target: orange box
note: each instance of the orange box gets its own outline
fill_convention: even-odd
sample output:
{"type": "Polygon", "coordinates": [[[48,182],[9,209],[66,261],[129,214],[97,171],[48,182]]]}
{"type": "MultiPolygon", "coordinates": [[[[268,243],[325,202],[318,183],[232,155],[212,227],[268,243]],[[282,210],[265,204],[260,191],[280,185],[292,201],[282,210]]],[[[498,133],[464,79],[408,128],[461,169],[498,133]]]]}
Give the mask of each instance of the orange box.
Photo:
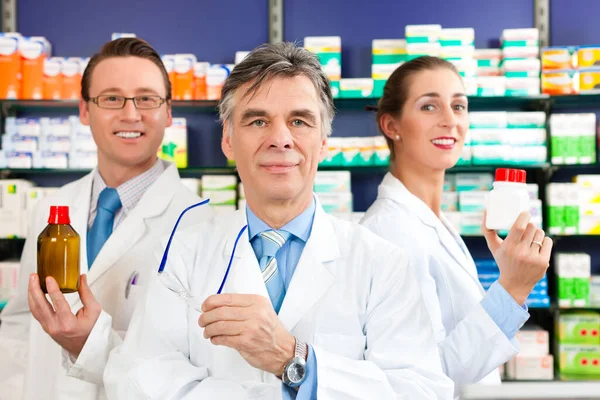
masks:
{"type": "Polygon", "coordinates": [[[67,58],[63,59],[61,71],[62,79],[62,83],[61,98],[64,100],[76,100],[80,98],[81,83],[80,68],[80,59],[76,58],[67,58]]]}
{"type": "Polygon", "coordinates": [[[0,33],[0,98],[5,99],[16,99],[18,95],[19,89],[20,65],[19,42],[19,38],[14,36],[0,33]]]}
{"type": "Polygon", "coordinates": [[[167,72],[171,85],[171,98],[174,98],[175,94],[175,74],[174,67],[175,59],[175,55],[166,55],[162,56],[162,61],[167,72]]]}
{"type": "Polygon", "coordinates": [[[61,99],[62,83],[62,76],[61,71],[63,58],[53,57],[45,59],[44,63],[43,80],[43,99],[50,100],[56,100],[61,99]]]}
{"type": "Polygon", "coordinates": [[[546,71],[549,70],[563,70],[576,69],[578,63],[576,47],[566,46],[564,47],[551,47],[543,48],[541,54],[541,58],[542,70],[546,71]]]}
{"type": "Polygon", "coordinates": [[[541,77],[541,85],[542,93],[553,95],[560,95],[579,94],[579,72],[572,70],[562,70],[564,71],[542,72],[541,77]]]}
{"type": "Polygon", "coordinates": [[[197,61],[195,56],[192,54],[176,54],[175,57],[174,67],[175,75],[175,89],[174,100],[192,100],[194,97],[194,68],[197,61]]]}
{"type": "Polygon", "coordinates": [[[194,67],[194,100],[207,100],[207,87],[206,78],[208,70],[210,67],[210,63],[206,62],[197,62],[194,67]]]}
{"type": "Polygon", "coordinates": [[[24,99],[32,99],[37,100],[42,99],[43,95],[44,65],[45,59],[49,56],[50,46],[46,39],[42,37],[24,37],[19,40],[19,52],[21,56],[21,84],[19,98],[24,99]]]}
{"type": "Polygon", "coordinates": [[[230,71],[225,65],[212,65],[208,70],[206,79],[207,87],[207,100],[220,100],[222,88],[226,79],[229,75],[230,71]]]}

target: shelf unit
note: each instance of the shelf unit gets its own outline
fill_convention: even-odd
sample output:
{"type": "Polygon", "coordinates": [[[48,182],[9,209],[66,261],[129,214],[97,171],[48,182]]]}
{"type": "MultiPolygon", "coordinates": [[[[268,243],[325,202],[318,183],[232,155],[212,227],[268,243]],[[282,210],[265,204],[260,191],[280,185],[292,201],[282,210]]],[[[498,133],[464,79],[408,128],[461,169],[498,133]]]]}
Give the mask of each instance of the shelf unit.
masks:
{"type": "MultiPolygon", "coordinates": [[[[570,96],[555,96],[540,95],[528,97],[469,97],[469,108],[473,111],[505,110],[510,111],[543,111],[549,114],[553,109],[600,108],[600,95],[570,96]]],[[[46,113],[77,113],[78,101],[56,101],[0,100],[0,109],[3,117],[18,115],[24,113],[31,115],[39,111],[46,113]]],[[[510,382],[503,386],[503,392],[493,390],[493,396],[510,396],[508,397],[481,397],[482,399],[507,398],[515,398],[515,393],[519,393],[523,399],[536,397],[522,397],[524,392],[558,394],[562,393],[559,388],[595,389],[595,393],[600,393],[600,387],[582,382],[568,386],[548,382],[534,383],[510,382]],[[545,391],[549,384],[552,384],[552,389],[545,391]]],[[[566,171],[573,174],[583,171],[587,173],[600,172],[600,164],[582,165],[552,165],[545,163],[540,165],[514,166],[528,171],[529,181],[534,181],[540,185],[540,197],[545,204],[545,185],[557,171],[566,171]]],[[[0,179],[5,178],[55,177],[65,181],[78,179],[90,170],[24,169],[0,169],[0,179]]],[[[354,188],[355,180],[380,179],[387,171],[387,167],[379,166],[357,167],[332,167],[328,166],[319,168],[324,171],[334,171],[347,170],[351,172],[354,188]]],[[[189,114],[217,114],[218,101],[174,101],[172,105],[175,113],[179,111],[189,114]]],[[[553,337],[553,321],[562,310],[553,304],[545,308],[530,308],[533,322],[544,326],[553,337]]],[[[206,174],[236,174],[235,167],[224,165],[194,166],[179,171],[182,177],[196,177],[206,174]]],[[[364,98],[360,99],[335,99],[335,106],[338,112],[362,112],[366,106],[376,104],[377,98],[364,98]]],[[[465,165],[452,168],[449,172],[453,173],[474,172],[492,172],[501,165],[465,165]]],[[[4,249],[22,249],[23,239],[0,239],[0,260],[4,249]],[[12,246],[4,246],[5,242],[12,242],[12,246]]],[[[487,249],[484,238],[480,236],[469,236],[464,238],[468,244],[487,249]]],[[[589,235],[574,235],[572,236],[555,236],[556,249],[562,246],[561,242],[569,243],[569,238],[593,238],[589,235]]],[[[490,395],[489,388],[474,387],[465,388],[466,393],[485,396],[490,395]]],[[[551,299],[555,299],[553,271],[551,267],[548,272],[549,282],[549,292],[551,299]]],[[[3,118],[0,121],[1,129],[3,118]]]]}

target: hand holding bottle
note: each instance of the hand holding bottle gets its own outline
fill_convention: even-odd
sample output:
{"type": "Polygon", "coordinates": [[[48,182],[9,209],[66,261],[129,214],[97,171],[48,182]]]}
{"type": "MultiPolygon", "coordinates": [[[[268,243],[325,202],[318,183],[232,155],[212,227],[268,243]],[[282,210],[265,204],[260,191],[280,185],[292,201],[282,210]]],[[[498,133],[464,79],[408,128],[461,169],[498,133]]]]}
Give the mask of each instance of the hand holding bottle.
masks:
{"type": "Polygon", "coordinates": [[[81,351],[102,311],[101,305],[96,300],[87,283],[87,276],[82,274],[78,291],[83,307],[75,314],[71,311],[71,307],[53,277],[46,277],[46,288],[52,303],[48,301],[41,287],[38,274],[30,274],[28,293],[29,307],[34,317],[41,325],[45,332],[51,336],[57,343],[75,357],[78,357],[81,351]]]}

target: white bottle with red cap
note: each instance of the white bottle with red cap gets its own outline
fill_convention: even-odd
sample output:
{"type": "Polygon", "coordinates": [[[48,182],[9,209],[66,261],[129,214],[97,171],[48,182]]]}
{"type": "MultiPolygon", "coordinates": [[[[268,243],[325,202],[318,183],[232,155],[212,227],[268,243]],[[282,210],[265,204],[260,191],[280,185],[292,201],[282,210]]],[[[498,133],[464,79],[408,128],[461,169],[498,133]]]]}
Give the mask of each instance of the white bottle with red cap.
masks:
{"type": "Polygon", "coordinates": [[[530,210],[530,201],[526,181],[526,173],[524,170],[504,168],[497,168],[495,176],[495,180],[493,184],[493,189],[489,194],[487,204],[486,228],[494,230],[509,231],[521,212],[530,210]]]}

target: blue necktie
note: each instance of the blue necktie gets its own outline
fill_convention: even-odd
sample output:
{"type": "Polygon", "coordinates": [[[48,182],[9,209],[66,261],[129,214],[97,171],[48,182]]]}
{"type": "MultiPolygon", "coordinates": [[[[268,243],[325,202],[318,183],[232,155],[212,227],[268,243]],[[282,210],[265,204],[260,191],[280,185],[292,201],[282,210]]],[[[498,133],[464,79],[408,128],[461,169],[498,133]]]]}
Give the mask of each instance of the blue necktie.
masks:
{"type": "Polygon", "coordinates": [[[110,235],[112,234],[115,214],[122,206],[117,190],[113,188],[105,188],[100,194],[97,206],[97,213],[91,229],[87,232],[87,248],[88,266],[91,267],[100,250],[110,235]]]}
{"type": "Polygon", "coordinates": [[[285,292],[283,278],[279,271],[276,258],[276,254],[290,237],[290,233],[283,231],[268,230],[260,233],[263,251],[260,261],[260,267],[264,281],[275,311],[278,313],[283,302],[285,292]]]}

